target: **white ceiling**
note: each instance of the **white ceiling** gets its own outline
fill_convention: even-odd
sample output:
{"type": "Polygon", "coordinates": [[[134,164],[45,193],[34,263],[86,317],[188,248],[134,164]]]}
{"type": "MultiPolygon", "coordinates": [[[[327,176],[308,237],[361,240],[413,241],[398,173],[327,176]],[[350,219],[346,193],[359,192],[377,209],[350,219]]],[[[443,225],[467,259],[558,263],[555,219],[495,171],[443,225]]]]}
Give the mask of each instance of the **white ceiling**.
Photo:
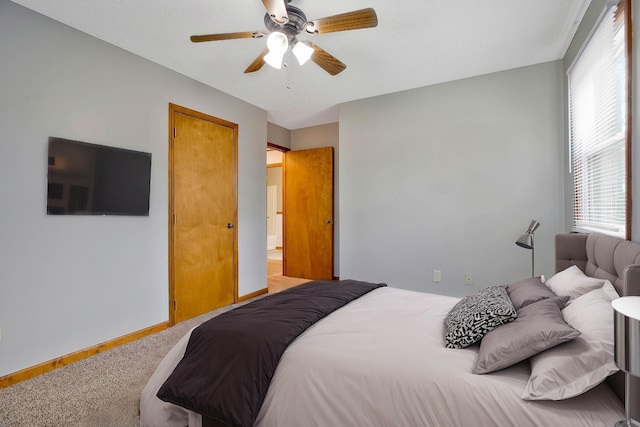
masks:
{"type": "Polygon", "coordinates": [[[347,65],[346,71],[332,77],[311,61],[301,67],[292,56],[286,68],[277,70],[266,65],[259,71],[248,75],[242,72],[266,47],[266,39],[239,39],[195,44],[190,42],[189,35],[263,30],[264,5],[257,0],[12,0],[17,3],[105,41],[267,110],[269,121],[289,129],[293,129],[337,121],[337,105],[344,102],[559,59],[563,57],[590,0],[295,0],[291,4],[302,9],[310,20],[369,7],[376,9],[379,25],[373,28],[317,35],[299,35],[299,40],[311,40],[347,65]]]}

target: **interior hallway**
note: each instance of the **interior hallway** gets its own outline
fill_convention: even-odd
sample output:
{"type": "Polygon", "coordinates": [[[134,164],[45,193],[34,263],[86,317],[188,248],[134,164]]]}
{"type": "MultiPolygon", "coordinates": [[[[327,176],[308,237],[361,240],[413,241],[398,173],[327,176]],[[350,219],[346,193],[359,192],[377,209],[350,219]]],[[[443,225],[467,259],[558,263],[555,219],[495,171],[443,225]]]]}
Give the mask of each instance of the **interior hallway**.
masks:
{"type": "Polygon", "coordinates": [[[282,249],[267,250],[267,284],[269,293],[273,293],[310,281],[307,279],[296,278],[284,276],[282,274],[283,270],[282,259],[282,249]]]}

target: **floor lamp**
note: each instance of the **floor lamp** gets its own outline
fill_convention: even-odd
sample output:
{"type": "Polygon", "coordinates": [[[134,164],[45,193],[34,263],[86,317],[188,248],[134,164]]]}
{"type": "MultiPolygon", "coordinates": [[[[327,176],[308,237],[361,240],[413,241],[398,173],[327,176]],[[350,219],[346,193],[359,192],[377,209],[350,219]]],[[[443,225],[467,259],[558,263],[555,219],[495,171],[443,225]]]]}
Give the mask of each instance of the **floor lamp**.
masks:
{"type": "Polygon", "coordinates": [[[637,425],[632,421],[630,411],[631,407],[630,398],[631,391],[630,382],[630,375],[640,377],[640,296],[629,296],[616,299],[611,302],[614,309],[614,340],[615,346],[614,355],[616,364],[621,370],[625,372],[625,419],[616,423],[615,427],[630,427],[637,425]]]}
{"type": "Polygon", "coordinates": [[[535,276],[534,269],[534,233],[540,225],[539,221],[532,220],[527,230],[515,243],[517,245],[526,249],[530,249],[532,257],[531,262],[531,273],[533,278],[535,276]]]}

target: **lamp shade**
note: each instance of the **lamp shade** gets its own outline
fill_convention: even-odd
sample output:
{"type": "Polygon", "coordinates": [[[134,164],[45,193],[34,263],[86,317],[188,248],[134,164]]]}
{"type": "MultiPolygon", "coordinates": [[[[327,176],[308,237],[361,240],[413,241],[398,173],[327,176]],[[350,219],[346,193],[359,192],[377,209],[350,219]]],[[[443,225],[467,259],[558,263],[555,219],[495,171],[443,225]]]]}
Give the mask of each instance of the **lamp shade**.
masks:
{"type": "Polygon", "coordinates": [[[288,48],[288,40],[286,35],[280,32],[272,32],[267,39],[267,46],[269,50],[268,54],[263,57],[264,61],[271,66],[277,69],[281,68],[284,55],[288,48]]]}
{"type": "Polygon", "coordinates": [[[527,233],[523,235],[514,243],[517,245],[526,249],[532,249],[533,247],[533,238],[532,234],[528,233],[527,233]]]}
{"type": "Polygon", "coordinates": [[[515,243],[517,245],[526,249],[533,249],[534,245],[533,240],[533,235],[535,231],[539,228],[540,224],[537,220],[532,220],[527,230],[515,243]]]}
{"type": "Polygon", "coordinates": [[[611,302],[614,309],[615,350],[614,354],[616,365],[623,371],[634,376],[640,376],[640,296],[630,296],[617,299],[611,302]]]}
{"type": "Polygon", "coordinates": [[[314,50],[310,43],[305,41],[297,42],[292,49],[293,54],[295,55],[300,65],[304,65],[308,60],[314,52],[314,50]]]}

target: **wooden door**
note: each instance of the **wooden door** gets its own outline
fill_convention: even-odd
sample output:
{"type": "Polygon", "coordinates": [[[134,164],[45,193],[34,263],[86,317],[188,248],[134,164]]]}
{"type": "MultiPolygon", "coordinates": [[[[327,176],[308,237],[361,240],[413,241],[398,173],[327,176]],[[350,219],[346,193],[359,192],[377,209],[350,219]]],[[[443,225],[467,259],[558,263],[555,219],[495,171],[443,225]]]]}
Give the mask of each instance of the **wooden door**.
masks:
{"type": "Polygon", "coordinates": [[[237,216],[237,125],[171,104],[170,109],[171,127],[170,148],[170,314],[170,322],[175,323],[232,303],[237,300],[237,233],[235,227],[237,216]]]}
{"type": "Polygon", "coordinates": [[[321,280],[333,280],[333,212],[333,147],[323,148],[286,152],[284,158],[284,242],[283,246],[284,264],[284,276],[321,280]]]}

